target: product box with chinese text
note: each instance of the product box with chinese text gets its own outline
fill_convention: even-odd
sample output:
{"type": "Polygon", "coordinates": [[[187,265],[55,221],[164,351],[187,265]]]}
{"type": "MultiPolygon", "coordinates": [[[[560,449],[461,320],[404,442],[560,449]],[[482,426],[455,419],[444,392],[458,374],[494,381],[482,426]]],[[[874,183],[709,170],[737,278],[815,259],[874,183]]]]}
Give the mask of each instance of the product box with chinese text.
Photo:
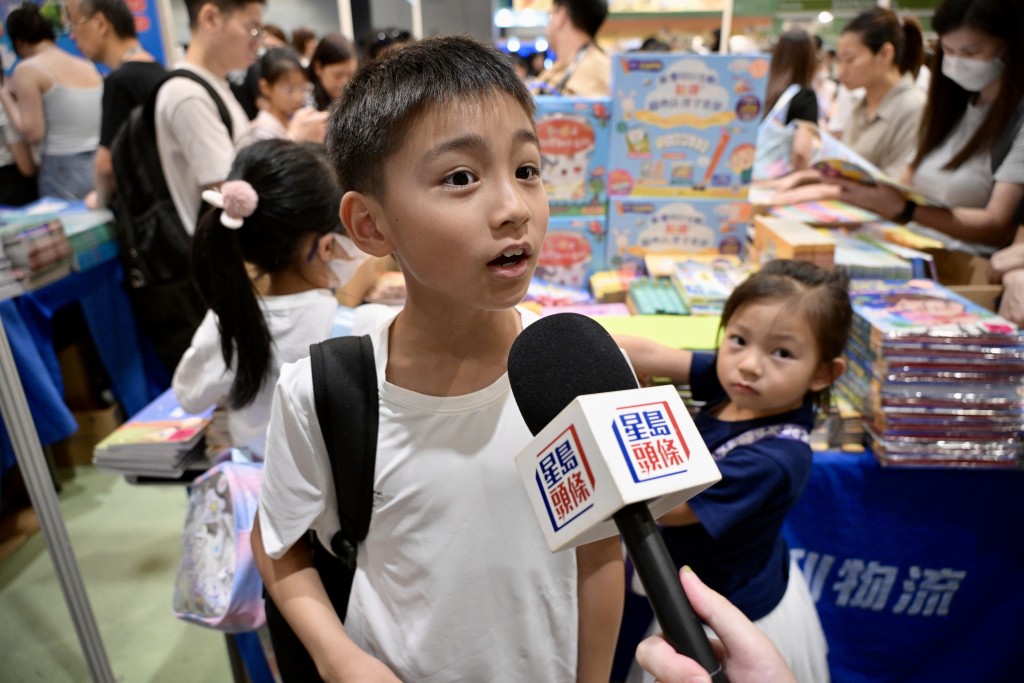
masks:
{"type": "Polygon", "coordinates": [[[552,217],[549,221],[548,231],[540,255],[535,275],[549,283],[586,288],[591,274],[604,269],[606,261],[606,221],[603,215],[594,217],[552,217]]]}
{"type": "Polygon", "coordinates": [[[625,53],[612,56],[612,95],[616,105],[613,110],[608,178],[610,196],[635,196],[744,198],[751,179],[758,125],[764,112],[764,96],[769,66],[768,58],[758,55],[697,55],[677,53],[625,53]]]}
{"type": "Polygon", "coordinates": [[[672,252],[742,256],[752,214],[750,204],[740,200],[637,198],[624,199],[612,198],[609,203],[607,246],[607,264],[610,269],[642,267],[646,254],[672,252]]]}
{"type": "Polygon", "coordinates": [[[607,199],[607,169],[611,103],[608,98],[590,98],[539,96],[537,102],[536,123],[542,158],[542,180],[550,201],[551,216],[604,216],[607,199]]]}

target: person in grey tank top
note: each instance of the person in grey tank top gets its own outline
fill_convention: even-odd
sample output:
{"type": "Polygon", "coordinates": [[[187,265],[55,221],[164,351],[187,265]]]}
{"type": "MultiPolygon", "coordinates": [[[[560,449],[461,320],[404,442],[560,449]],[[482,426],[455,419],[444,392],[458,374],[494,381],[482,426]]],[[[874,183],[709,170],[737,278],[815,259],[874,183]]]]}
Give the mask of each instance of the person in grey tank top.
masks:
{"type": "Polygon", "coordinates": [[[8,35],[20,59],[13,72],[11,89],[0,94],[0,99],[13,126],[28,142],[40,146],[39,192],[41,196],[69,199],[83,199],[93,187],[93,160],[99,139],[103,84],[100,74],[89,61],[72,55],[56,46],[53,26],[41,15],[36,5],[24,4],[8,14],[6,26],[8,35]]]}

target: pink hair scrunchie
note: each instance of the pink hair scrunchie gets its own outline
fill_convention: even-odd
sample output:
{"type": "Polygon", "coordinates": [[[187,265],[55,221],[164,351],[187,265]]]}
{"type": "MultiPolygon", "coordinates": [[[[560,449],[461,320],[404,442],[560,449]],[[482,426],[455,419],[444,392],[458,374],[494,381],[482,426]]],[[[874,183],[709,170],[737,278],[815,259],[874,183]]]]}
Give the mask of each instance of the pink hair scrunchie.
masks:
{"type": "Polygon", "coordinates": [[[244,180],[231,180],[223,183],[219,190],[204,190],[201,197],[213,206],[222,209],[221,218],[221,224],[230,229],[236,229],[242,226],[245,218],[251,216],[258,205],[258,194],[251,184],[244,180]]]}

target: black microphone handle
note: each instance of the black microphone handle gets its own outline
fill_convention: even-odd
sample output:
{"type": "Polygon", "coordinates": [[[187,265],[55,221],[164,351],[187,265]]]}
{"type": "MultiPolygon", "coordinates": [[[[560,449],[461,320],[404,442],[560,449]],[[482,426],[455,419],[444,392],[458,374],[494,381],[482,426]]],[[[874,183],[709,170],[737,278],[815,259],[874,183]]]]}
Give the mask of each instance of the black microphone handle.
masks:
{"type": "Polygon", "coordinates": [[[701,622],[695,613],[682,588],[678,573],[646,503],[634,503],[624,507],[612,516],[622,537],[666,640],[678,652],[695,660],[709,672],[716,683],[728,683],[721,664],[715,656],[701,622]]]}

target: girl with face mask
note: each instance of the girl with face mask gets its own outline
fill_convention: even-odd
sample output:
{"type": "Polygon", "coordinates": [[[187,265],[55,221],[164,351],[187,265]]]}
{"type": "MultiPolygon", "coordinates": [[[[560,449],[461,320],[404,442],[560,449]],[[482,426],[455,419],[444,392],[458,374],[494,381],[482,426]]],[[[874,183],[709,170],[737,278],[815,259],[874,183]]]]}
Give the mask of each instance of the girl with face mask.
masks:
{"type": "Polygon", "coordinates": [[[193,238],[191,258],[194,282],[209,310],[174,373],[172,385],[180,404],[189,412],[199,412],[216,403],[228,407],[228,426],[234,447],[247,450],[254,460],[262,459],[273,392],[282,365],[308,356],[310,344],[372,325],[383,311],[340,307],[332,290],[347,283],[365,257],[345,235],[338,212],[342,192],[318,146],[275,139],[256,142],[240,150],[221,189],[204,191],[204,199],[215,207],[200,220],[193,238]]]}
{"type": "Polygon", "coordinates": [[[847,182],[841,183],[842,199],[879,213],[884,218],[926,226],[962,242],[958,248],[985,256],[1012,243],[1018,222],[1015,215],[1024,196],[1024,130],[1021,126],[1021,103],[1024,92],[1024,3],[1005,0],[943,0],[934,14],[932,25],[939,37],[928,101],[924,110],[917,152],[902,179],[924,194],[943,203],[945,207],[917,206],[890,188],[864,186],[847,182]]]}

